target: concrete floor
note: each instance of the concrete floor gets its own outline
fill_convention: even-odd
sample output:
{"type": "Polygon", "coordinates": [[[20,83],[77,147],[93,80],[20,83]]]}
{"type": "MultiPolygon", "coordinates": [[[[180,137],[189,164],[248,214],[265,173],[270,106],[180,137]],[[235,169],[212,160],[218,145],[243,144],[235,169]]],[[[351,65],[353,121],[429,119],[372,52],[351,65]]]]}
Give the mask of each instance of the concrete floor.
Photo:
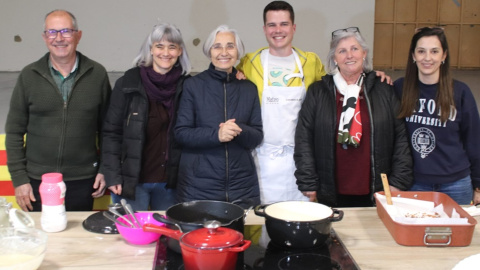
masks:
{"type": "MultiPolygon", "coordinates": [[[[0,134],[5,134],[5,124],[7,113],[8,113],[11,95],[17,79],[19,72],[0,72],[0,134]]],[[[480,108],[480,70],[455,70],[452,72],[454,78],[461,81],[465,82],[469,86],[473,93],[477,102],[477,104],[480,108]]],[[[393,80],[403,76],[405,71],[390,71],[386,71],[387,75],[391,76],[393,80]]],[[[124,74],[120,72],[109,73],[109,77],[113,88],[115,81],[124,74]]]]}

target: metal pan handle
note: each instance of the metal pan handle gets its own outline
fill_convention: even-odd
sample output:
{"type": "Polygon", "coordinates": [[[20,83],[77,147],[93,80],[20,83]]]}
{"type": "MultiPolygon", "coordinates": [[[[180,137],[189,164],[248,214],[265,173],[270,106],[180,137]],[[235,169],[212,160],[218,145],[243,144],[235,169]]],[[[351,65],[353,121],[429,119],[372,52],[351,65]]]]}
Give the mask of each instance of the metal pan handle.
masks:
{"type": "Polygon", "coordinates": [[[424,240],[424,244],[427,246],[448,246],[451,244],[452,240],[452,229],[449,227],[428,227],[425,229],[424,240]]]}

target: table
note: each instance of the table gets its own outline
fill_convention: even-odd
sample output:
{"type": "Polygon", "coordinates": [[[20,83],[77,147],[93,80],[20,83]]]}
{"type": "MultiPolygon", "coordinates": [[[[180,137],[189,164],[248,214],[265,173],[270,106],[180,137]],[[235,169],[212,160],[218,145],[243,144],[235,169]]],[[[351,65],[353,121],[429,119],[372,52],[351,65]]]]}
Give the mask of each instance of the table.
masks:
{"type": "MultiPolygon", "coordinates": [[[[469,256],[480,253],[480,227],[476,226],[471,246],[465,247],[408,247],[398,245],[391,236],[377,215],[376,208],[343,208],[344,216],[342,221],[331,224],[348,249],[357,263],[361,268],[370,270],[377,269],[451,269],[461,260],[469,256]]],[[[126,243],[120,235],[109,235],[92,233],[83,229],[82,222],[94,212],[67,212],[68,225],[66,230],[56,233],[48,233],[48,244],[45,258],[39,270],[50,269],[152,269],[155,247],[155,243],[144,246],[136,246],[126,243]]],[[[263,224],[264,219],[255,215],[252,210],[247,216],[246,225],[263,224]]],[[[36,227],[40,229],[40,213],[30,213],[36,223],[36,227]]],[[[475,218],[480,221],[479,217],[475,218]]]]}

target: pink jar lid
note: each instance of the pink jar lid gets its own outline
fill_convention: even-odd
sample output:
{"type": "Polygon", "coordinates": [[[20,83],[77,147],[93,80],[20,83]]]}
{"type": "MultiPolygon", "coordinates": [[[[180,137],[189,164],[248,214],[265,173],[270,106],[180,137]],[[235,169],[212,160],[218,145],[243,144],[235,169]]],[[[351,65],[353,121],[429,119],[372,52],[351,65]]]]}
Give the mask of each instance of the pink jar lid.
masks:
{"type": "Polygon", "coordinates": [[[60,173],[47,173],[42,175],[42,181],[48,183],[58,183],[63,181],[63,175],[60,173]]]}

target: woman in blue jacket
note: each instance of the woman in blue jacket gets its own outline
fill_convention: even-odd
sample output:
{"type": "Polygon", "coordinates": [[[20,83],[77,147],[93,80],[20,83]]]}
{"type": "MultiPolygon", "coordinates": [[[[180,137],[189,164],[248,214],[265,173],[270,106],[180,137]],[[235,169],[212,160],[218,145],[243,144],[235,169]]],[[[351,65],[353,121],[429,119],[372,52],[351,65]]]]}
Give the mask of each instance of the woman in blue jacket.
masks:
{"type": "Polygon", "coordinates": [[[259,187],[257,175],[251,151],[262,142],[263,137],[260,106],[256,86],[248,80],[240,80],[236,79],[237,70],[233,67],[244,51],[243,44],[236,31],[223,25],[213,31],[207,39],[203,47],[204,54],[211,59],[211,64],[207,70],[185,81],[175,128],[175,136],[179,144],[183,145],[179,168],[177,191],[177,200],[181,202],[197,200],[213,200],[231,202],[237,201],[239,205],[246,207],[260,203],[259,187]]]}

